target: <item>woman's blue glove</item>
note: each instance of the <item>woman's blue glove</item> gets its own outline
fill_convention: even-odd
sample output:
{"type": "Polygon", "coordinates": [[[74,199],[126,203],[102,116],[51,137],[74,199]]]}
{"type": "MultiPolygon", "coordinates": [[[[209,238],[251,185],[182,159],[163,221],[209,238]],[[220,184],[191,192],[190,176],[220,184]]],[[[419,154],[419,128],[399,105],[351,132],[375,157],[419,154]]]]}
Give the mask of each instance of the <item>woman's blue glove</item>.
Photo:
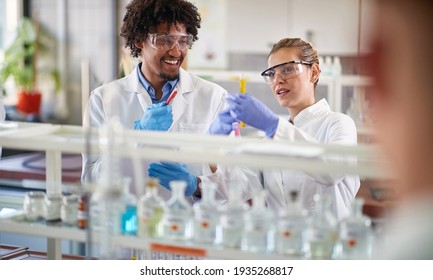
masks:
{"type": "Polygon", "coordinates": [[[134,128],[137,130],[144,130],[163,131],[167,131],[173,123],[172,107],[170,104],[165,106],[165,103],[157,103],[159,104],[154,104],[148,107],[144,113],[141,119],[134,121],[134,128]]]}
{"type": "Polygon", "coordinates": [[[267,106],[257,99],[250,94],[242,94],[238,93],[238,94],[228,96],[227,101],[230,107],[230,112],[233,118],[237,119],[236,120],[245,122],[246,124],[261,130],[265,132],[268,138],[272,137],[275,133],[277,128],[279,119],[277,115],[270,110],[267,106]]]}
{"type": "Polygon", "coordinates": [[[185,196],[190,196],[194,194],[197,188],[197,178],[190,174],[188,167],[184,164],[168,162],[162,162],[160,163],[151,163],[149,166],[148,173],[149,177],[153,177],[159,179],[161,185],[167,189],[170,190],[169,182],[175,180],[182,180],[186,182],[187,186],[185,190],[185,196]]]}
{"type": "Polygon", "coordinates": [[[227,108],[219,113],[212,123],[207,133],[213,135],[226,135],[230,134],[233,129],[233,123],[237,121],[231,116],[230,112],[230,108],[227,108]]]}

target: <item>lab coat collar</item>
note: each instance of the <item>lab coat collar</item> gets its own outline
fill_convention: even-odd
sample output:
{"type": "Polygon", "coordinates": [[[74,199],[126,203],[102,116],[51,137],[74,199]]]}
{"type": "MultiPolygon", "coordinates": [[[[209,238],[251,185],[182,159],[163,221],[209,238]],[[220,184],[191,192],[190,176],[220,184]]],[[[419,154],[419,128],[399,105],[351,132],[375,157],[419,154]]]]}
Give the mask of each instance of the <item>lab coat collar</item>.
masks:
{"type": "MultiPolygon", "coordinates": [[[[171,103],[173,107],[173,122],[172,127],[175,127],[178,121],[184,113],[188,105],[188,101],[186,95],[194,90],[194,85],[191,77],[188,72],[181,68],[180,67],[179,77],[179,81],[176,86],[178,93],[171,103]]],[[[137,68],[129,74],[129,75],[125,77],[126,81],[126,91],[131,92],[135,92],[137,95],[137,97],[144,112],[148,106],[152,105],[152,102],[146,90],[141,84],[137,72],[137,68]]],[[[136,68],[140,66],[137,65],[136,68]]]]}
{"type": "Polygon", "coordinates": [[[311,119],[328,114],[331,111],[329,105],[324,97],[323,99],[308,107],[303,110],[296,115],[294,119],[294,124],[297,126],[302,126],[304,122],[305,123],[310,121],[311,119]]]}
{"type": "MultiPolygon", "coordinates": [[[[135,92],[136,94],[140,94],[147,95],[147,91],[141,84],[138,77],[137,73],[137,69],[134,69],[129,75],[125,77],[126,81],[126,86],[125,90],[129,92],[135,92]]],[[[191,77],[185,69],[180,68],[179,80],[176,86],[179,95],[179,92],[182,96],[194,90],[194,85],[191,77]]],[[[145,98],[149,101],[148,105],[152,104],[150,98],[145,98]]],[[[137,65],[136,68],[140,66],[137,65]]]]}

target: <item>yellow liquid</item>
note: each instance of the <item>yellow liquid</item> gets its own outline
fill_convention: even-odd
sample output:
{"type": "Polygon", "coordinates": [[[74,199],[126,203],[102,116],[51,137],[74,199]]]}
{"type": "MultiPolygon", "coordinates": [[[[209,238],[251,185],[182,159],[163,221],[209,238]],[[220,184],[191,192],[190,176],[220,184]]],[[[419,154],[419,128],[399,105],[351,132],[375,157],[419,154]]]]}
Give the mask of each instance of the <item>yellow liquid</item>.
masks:
{"type": "Polygon", "coordinates": [[[162,207],[154,207],[152,213],[148,216],[150,217],[139,217],[139,228],[140,236],[149,237],[156,237],[160,236],[158,226],[162,218],[164,211],[162,207]]]}

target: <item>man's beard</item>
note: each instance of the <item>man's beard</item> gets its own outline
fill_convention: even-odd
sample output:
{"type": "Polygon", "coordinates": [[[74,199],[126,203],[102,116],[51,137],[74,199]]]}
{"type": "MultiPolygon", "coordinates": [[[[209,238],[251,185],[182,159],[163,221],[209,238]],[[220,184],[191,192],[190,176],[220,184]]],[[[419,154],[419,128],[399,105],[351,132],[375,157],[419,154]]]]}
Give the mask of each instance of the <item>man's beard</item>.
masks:
{"type": "Polygon", "coordinates": [[[172,81],[178,79],[179,77],[179,73],[178,73],[174,75],[168,75],[164,73],[160,73],[159,76],[161,78],[164,80],[168,81],[172,81]]]}

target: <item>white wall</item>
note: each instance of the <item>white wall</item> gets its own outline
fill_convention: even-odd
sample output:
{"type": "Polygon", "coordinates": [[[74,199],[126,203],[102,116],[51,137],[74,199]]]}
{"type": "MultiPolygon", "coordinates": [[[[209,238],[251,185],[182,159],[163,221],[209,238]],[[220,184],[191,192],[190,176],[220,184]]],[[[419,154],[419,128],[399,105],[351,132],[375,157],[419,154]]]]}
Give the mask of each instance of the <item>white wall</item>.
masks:
{"type": "Polygon", "coordinates": [[[228,3],[227,20],[228,51],[238,53],[261,53],[268,52],[271,46],[281,38],[287,36],[289,32],[292,20],[288,15],[290,0],[257,0],[253,1],[249,0],[227,0],[228,3]]]}
{"type": "Polygon", "coordinates": [[[300,37],[313,42],[321,55],[357,55],[358,51],[363,52],[368,50],[367,45],[368,29],[371,23],[371,15],[373,11],[371,0],[258,0],[254,1],[246,0],[228,0],[228,50],[237,53],[267,53],[272,45],[283,37],[300,37]]]}

